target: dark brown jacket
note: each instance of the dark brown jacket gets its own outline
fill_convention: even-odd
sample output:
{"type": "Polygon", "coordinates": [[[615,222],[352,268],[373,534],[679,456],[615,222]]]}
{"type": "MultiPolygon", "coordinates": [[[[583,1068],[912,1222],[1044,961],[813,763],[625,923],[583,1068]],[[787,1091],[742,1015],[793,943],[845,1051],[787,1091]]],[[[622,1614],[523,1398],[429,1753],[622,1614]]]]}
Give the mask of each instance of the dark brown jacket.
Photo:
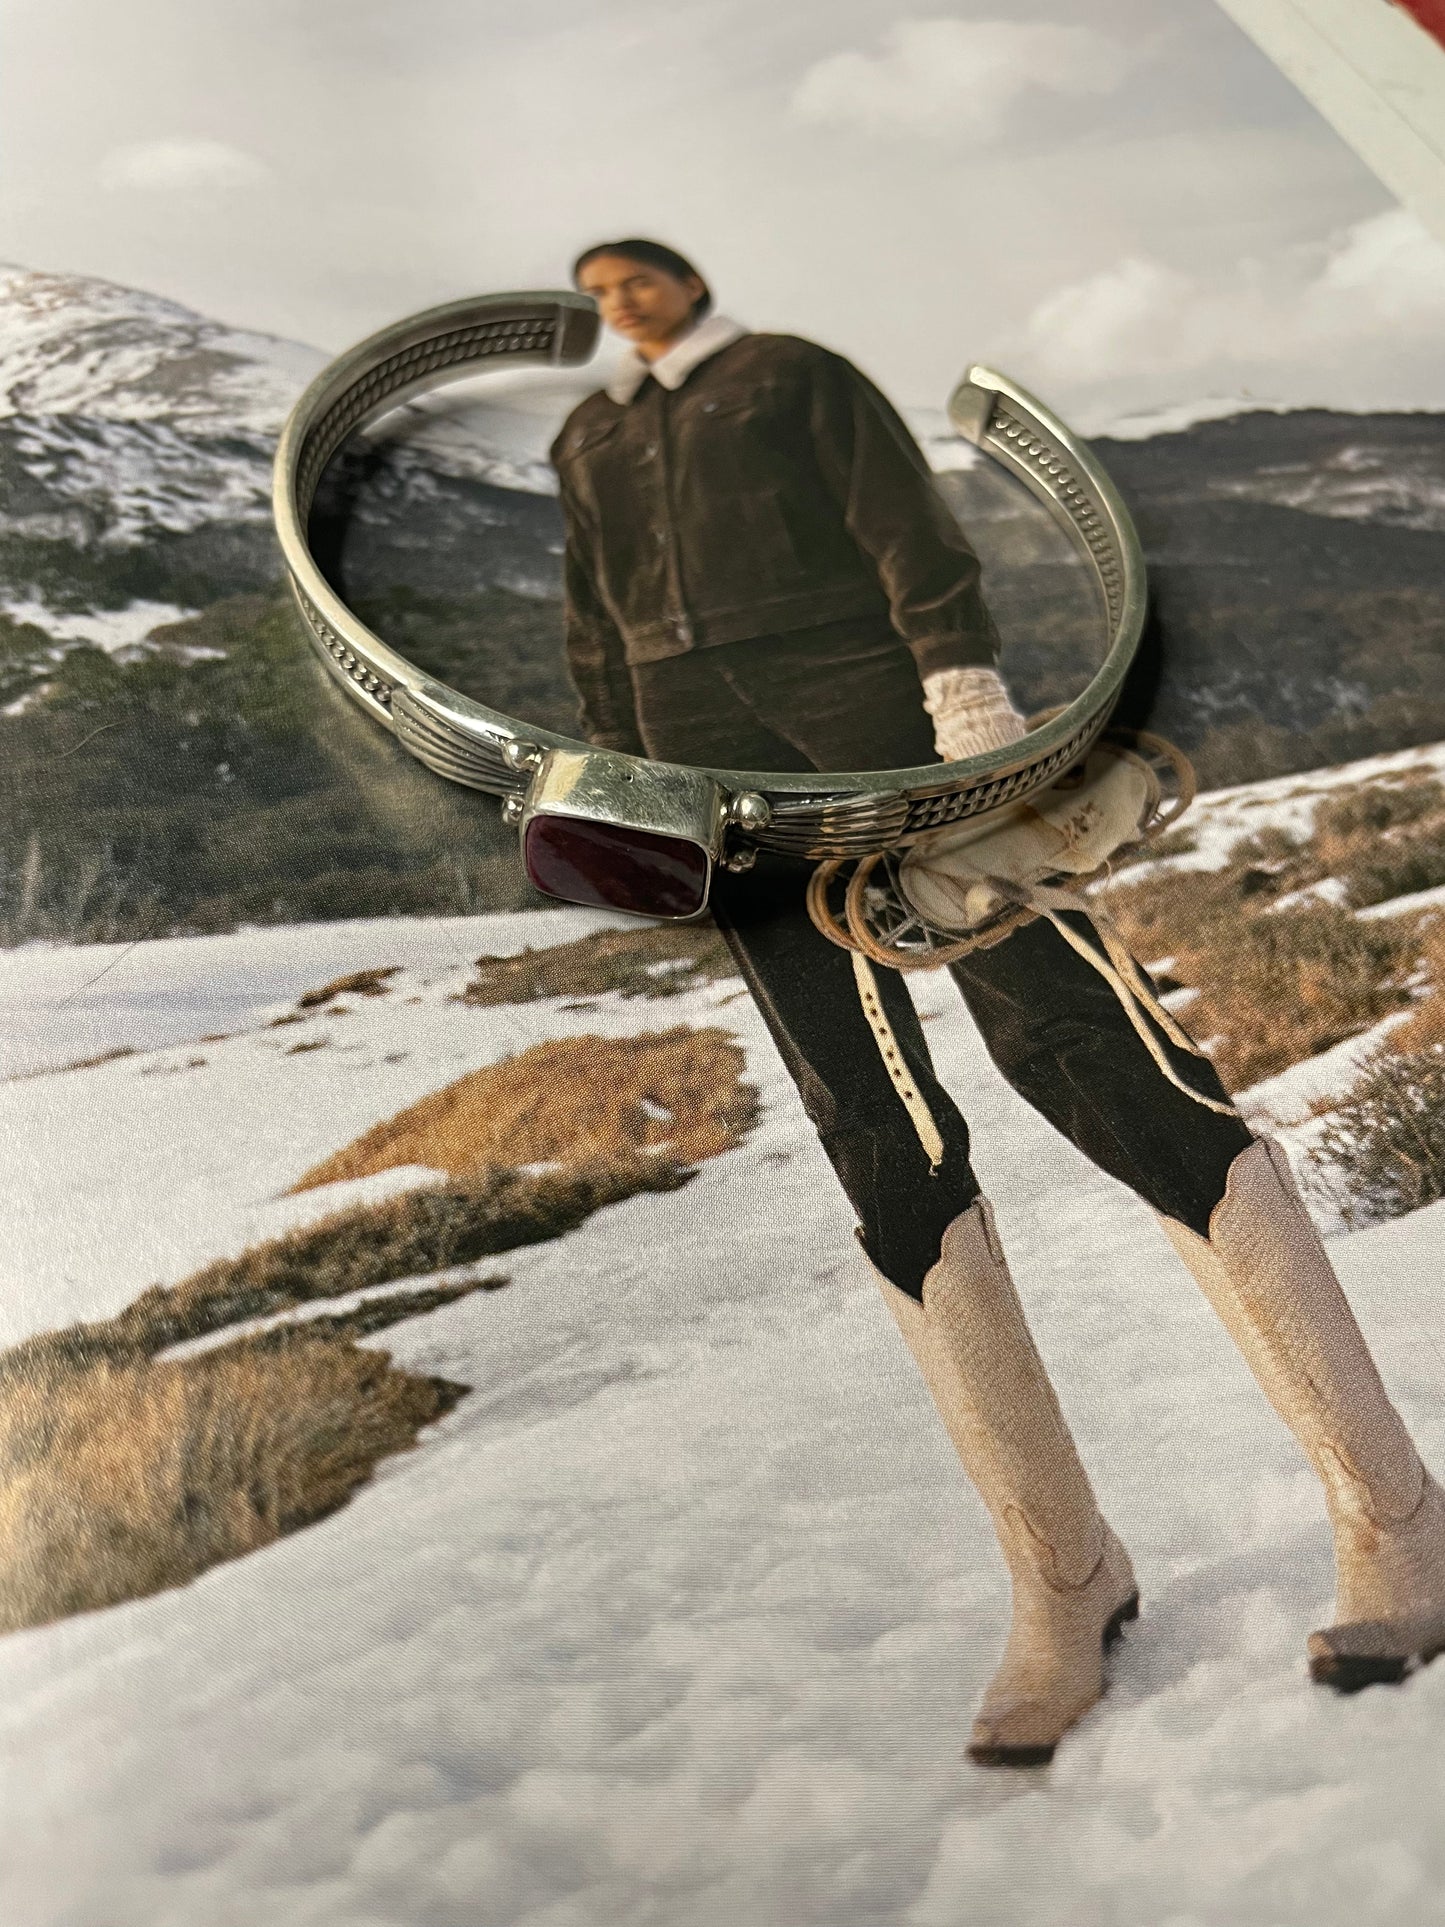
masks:
{"type": "Polygon", "coordinates": [[[567,656],[581,700],[584,733],[596,743],[641,754],[627,666],[747,638],[865,615],[888,615],[924,673],[944,666],[996,663],[999,641],[980,592],[978,559],[942,497],[914,437],[882,393],[844,357],[796,336],[748,332],[707,357],[672,391],[649,376],[625,404],[596,392],[573,409],[551,448],[566,522],[565,611],[567,656]]]}

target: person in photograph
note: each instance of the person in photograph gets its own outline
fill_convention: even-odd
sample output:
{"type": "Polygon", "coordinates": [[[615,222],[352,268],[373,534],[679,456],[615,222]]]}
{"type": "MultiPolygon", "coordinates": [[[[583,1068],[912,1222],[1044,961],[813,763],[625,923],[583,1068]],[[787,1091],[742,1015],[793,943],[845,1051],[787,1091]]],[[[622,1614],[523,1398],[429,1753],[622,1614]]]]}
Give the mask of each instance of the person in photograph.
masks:
{"type": "MultiPolygon", "coordinates": [[[[605,386],[573,408],[551,447],[565,520],[565,647],[590,742],[657,759],[754,770],[899,768],[974,755],[1017,740],[1026,727],[998,673],[999,639],[981,590],[979,562],[899,412],[846,357],[794,334],[755,332],[715,311],[708,284],[684,255],[656,241],[633,237],[587,247],[572,275],[630,351],[605,386]]],[[[966,1120],[940,1083],[902,974],[882,971],[877,993],[910,1082],[937,1126],[931,1154],[891,1079],[859,998],[851,957],[817,930],[805,906],[809,861],[763,851],[749,872],[718,871],[710,907],[858,1219],[857,1236],[995,1528],[1014,1591],[1011,1633],[974,1723],[969,1753],[987,1763],[1038,1763],[1103,1691],[1105,1651],[1139,1600],[1130,1556],[1101,1513],[1017,1296],[991,1207],[974,1173],[966,1120]]],[[[1445,1641],[1445,1500],[1389,1399],[1277,1142],[1248,1130],[1209,1064],[1156,1037],[1176,1076],[1225,1108],[1210,1109],[1169,1080],[1102,977],[1042,918],[948,966],[992,1058],[1012,1086],[1083,1153],[1149,1204],[1322,1480],[1337,1553],[1336,1623],[1309,1638],[1313,1674],[1344,1688],[1395,1676],[1445,1641]]]]}

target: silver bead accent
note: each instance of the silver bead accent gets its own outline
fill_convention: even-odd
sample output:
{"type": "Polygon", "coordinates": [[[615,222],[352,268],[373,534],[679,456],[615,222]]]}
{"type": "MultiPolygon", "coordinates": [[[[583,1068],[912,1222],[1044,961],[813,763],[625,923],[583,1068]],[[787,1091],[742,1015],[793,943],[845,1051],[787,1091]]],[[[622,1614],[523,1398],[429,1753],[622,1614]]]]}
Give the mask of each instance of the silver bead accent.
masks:
{"type": "Polygon", "coordinates": [[[501,813],[504,824],[510,827],[515,827],[520,824],[525,808],[525,800],[520,793],[511,793],[503,800],[501,813]]]}
{"type": "Polygon", "coordinates": [[[757,852],[752,848],[741,848],[722,858],[722,867],[733,873],[740,873],[750,870],[756,864],[757,852]]]}
{"type": "Polygon", "coordinates": [[[765,828],[772,820],[772,808],[763,796],[755,792],[739,792],[730,799],[727,811],[727,818],[730,823],[747,832],[754,832],[765,828]]]}
{"type": "Polygon", "coordinates": [[[543,752],[539,746],[523,738],[511,738],[504,743],[501,751],[502,759],[508,768],[518,772],[533,770],[542,762],[543,752]]]}

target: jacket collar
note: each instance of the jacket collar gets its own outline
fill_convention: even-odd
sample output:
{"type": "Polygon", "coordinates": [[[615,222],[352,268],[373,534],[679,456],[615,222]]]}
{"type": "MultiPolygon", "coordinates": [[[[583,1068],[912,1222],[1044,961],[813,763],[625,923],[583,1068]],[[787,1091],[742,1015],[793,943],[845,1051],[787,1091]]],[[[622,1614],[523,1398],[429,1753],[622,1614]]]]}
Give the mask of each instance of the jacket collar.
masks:
{"type": "Polygon", "coordinates": [[[700,363],[749,331],[740,324],[720,314],[713,314],[698,323],[659,359],[649,362],[633,349],[607,383],[605,391],[614,402],[624,405],[630,402],[649,374],[665,388],[675,391],[700,363]]]}

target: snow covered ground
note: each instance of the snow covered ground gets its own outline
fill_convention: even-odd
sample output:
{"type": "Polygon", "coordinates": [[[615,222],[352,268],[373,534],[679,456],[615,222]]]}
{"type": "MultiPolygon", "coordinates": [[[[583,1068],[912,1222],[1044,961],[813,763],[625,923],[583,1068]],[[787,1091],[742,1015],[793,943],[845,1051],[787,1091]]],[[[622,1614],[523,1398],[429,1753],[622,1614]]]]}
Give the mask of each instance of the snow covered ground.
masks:
{"type": "MultiPolygon", "coordinates": [[[[0,1641],[0,1894],[8,1927],[1005,1927],[1361,1927],[1445,1920],[1445,1843],[1437,1793],[1445,1667],[1343,1700],[1307,1683],[1302,1639],[1330,1605],[1329,1541],[1314,1480],[1146,1211],[1028,1112],[993,1073],[947,980],[911,979],[941,1068],[965,1106],[1025,1299],[1108,1511],[1134,1551],[1145,1603],[1114,1664],[1112,1690],[1043,1770],[1009,1774],[972,1767],[960,1749],[1005,1626],[1006,1585],[990,1533],[851,1235],[851,1216],[749,1000],[732,981],[669,1000],[478,1009],[450,1001],[477,953],[576,936],[606,918],[565,910],[542,916],[337,925],[98,950],[32,948],[0,958],[0,1002],[17,1077],[0,1086],[3,1337],[119,1309],[144,1286],[329,1208],[337,1194],[278,1195],[309,1163],[424,1092],[545,1036],[719,1023],[737,1033],[765,1102],[760,1128],[678,1194],[633,1198],[561,1241],[506,1256],[514,1284],[396,1328],[379,1341],[404,1363],[468,1382],[474,1392],[333,1518],[179,1590],[0,1641]],[[301,992],[348,970],[399,963],[389,994],[268,1030],[301,992]],[[43,1068],[129,1044],[137,1052],[82,1071],[43,1068]]],[[[1439,1285],[1445,1205],[1332,1243],[1385,1375],[1429,1457],[1445,1466],[1445,1323],[1439,1285]]]]}
{"type": "MultiPolygon", "coordinates": [[[[1180,830],[1191,838],[1191,848],[1174,856],[1145,859],[1152,874],[1173,870],[1215,870],[1225,867],[1236,842],[1269,826],[1299,839],[1309,836],[1319,802],[1338,791],[1381,780],[1402,782],[1415,778],[1445,780],[1445,744],[1437,743],[1394,751],[1342,764],[1203,793],[1190,806],[1180,830]]],[[[1398,899],[1361,914],[1381,916],[1417,906],[1414,899],[1398,899]]],[[[1132,880],[1142,866],[1122,866],[1116,875],[1132,880]]]]}
{"type": "Polygon", "coordinates": [[[1413,1013],[1408,1009],[1392,1012],[1367,1029],[1233,1095],[1237,1105],[1257,1127],[1278,1130],[1295,1146],[1299,1135],[1288,1127],[1301,1126],[1312,1117],[1316,1106],[1335,1101],[1354,1084],[1368,1060],[1397,1026],[1408,1021],[1413,1013]]]}

